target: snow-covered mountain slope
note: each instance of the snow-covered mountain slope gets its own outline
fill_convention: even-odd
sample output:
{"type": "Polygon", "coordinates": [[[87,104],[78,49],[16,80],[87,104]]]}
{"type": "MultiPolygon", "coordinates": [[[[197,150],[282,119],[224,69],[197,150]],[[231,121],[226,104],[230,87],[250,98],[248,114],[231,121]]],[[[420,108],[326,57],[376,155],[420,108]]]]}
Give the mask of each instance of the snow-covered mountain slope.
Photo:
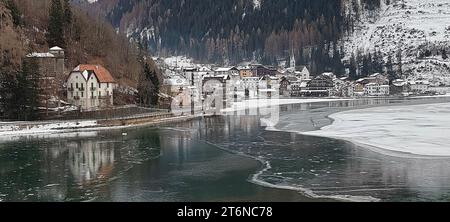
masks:
{"type": "Polygon", "coordinates": [[[450,59],[442,59],[442,50],[446,50],[447,55],[450,51],[450,0],[391,0],[389,5],[385,3],[389,0],[385,0],[383,3],[376,16],[367,14],[363,15],[354,33],[345,39],[345,47],[348,56],[360,49],[363,53],[373,52],[378,49],[385,55],[385,61],[390,54],[395,62],[397,52],[401,49],[403,60],[403,73],[407,75],[412,79],[423,77],[423,78],[441,80],[450,83],[450,59]]]}

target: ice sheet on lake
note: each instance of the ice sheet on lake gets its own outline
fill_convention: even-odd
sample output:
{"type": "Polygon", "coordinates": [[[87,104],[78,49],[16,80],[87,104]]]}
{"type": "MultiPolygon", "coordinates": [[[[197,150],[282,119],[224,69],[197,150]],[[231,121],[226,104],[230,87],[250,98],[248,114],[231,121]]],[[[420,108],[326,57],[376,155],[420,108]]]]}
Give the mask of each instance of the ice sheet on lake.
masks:
{"type": "Polygon", "coordinates": [[[221,110],[225,112],[239,111],[247,109],[252,109],[264,107],[276,106],[283,105],[296,104],[315,103],[324,102],[341,101],[354,100],[352,99],[343,99],[324,98],[320,98],[316,99],[255,99],[232,103],[231,107],[221,110]]]}
{"type": "Polygon", "coordinates": [[[390,107],[381,107],[348,111],[334,114],[329,117],[335,120],[333,124],[325,127],[318,131],[307,132],[302,134],[308,135],[328,137],[347,140],[359,145],[373,148],[377,151],[396,151],[394,152],[389,152],[389,155],[412,154],[422,156],[450,156],[450,103],[444,103],[440,104],[435,104],[404,106],[390,107]]]}

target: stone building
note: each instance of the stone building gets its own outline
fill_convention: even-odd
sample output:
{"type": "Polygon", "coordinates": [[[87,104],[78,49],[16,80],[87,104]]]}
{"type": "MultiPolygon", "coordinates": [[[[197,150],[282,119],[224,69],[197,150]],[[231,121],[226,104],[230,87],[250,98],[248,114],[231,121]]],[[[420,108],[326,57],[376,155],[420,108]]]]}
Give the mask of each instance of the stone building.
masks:
{"type": "Polygon", "coordinates": [[[63,85],[65,77],[65,54],[63,49],[59,47],[55,46],[55,47],[50,48],[48,52],[42,53],[34,52],[27,55],[25,59],[31,60],[38,64],[39,84],[40,93],[39,98],[40,102],[40,106],[45,108],[47,113],[51,107],[52,108],[59,107],[59,101],[63,96],[64,92],[63,89],[63,85]]]}

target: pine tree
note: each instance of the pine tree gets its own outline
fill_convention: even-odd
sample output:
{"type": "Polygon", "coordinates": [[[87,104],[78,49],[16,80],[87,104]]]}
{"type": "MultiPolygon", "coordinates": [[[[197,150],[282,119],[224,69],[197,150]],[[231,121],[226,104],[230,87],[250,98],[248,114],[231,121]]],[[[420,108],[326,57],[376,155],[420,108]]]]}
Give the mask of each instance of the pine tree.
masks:
{"type": "Polygon", "coordinates": [[[377,73],[383,73],[384,61],[382,55],[380,51],[375,51],[373,59],[373,71],[377,73]]]}
{"type": "Polygon", "coordinates": [[[38,66],[36,62],[29,60],[23,60],[21,71],[15,71],[11,69],[5,70],[5,68],[0,69],[0,110],[2,110],[4,117],[15,120],[23,120],[25,121],[37,119],[38,115],[37,108],[38,106],[39,84],[38,66]]]}
{"type": "Polygon", "coordinates": [[[160,87],[160,83],[156,72],[150,68],[149,64],[145,61],[143,67],[143,72],[140,79],[138,86],[138,91],[139,103],[144,106],[157,105],[158,103],[158,95],[160,87]]]}
{"type": "Polygon", "coordinates": [[[64,0],[64,22],[66,26],[68,26],[72,24],[72,19],[73,19],[72,17],[73,15],[71,7],[70,0],[64,0]]]}
{"type": "Polygon", "coordinates": [[[10,10],[13,21],[13,24],[16,26],[20,26],[22,24],[21,13],[14,0],[7,0],[5,1],[7,9],[9,9],[10,10]]]}
{"type": "Polygon", "coordinates": [[[17,103],[13,97],[13,93],[16,89],[16,81],[17,71],[16,69],[7,56],[0,66],[0,118],[15,119],[14,115],[17,114],[15,107],[17,103]]]}
{"type": "Polygon", "coordinates": [[[350,59],[349,71],[349,75],[350,79],[355,80],[358,78],[357,71],[357,64],[356,59],[354,53],[352,53],[352,55],[350,59]]]}
{"type": "Polygon", "coordinates": [[[332,60],[334,73],[339,77],[345,74],[345,67],[343,63],[342,62],[341,52],[338,49],[336,42],[333,45],[333,56],[332,60]]]}
{"type": "Polygon", "coordinates": [[[392,56],[390,54],[388,57],[388,60],[386,64],[386,70],[388,77],[388,78],[390,82],[396,79],[397,79],[397,77],[394,71],[392,60],[392,56]]]}
{"type": "Polygon", "coordinates": [[[36,120],[38,116],[38,109],[39,102],[38,98],[39,92],[39,82],[38,65],[35,61],[31,60],[23,60],[22,68],[17,77],[17,82],[15,90],[13,92],[13,97],[17,105],[17,119],[27,121],[36,120]]]}
{"type": "Polygon", "coordinates": [[[397,71],[398,75],[397,76],[403,77],[403,65],[402,56],[402,52],[403,51],[399,50],[397,52],[396,58],[397,56],[397,67],[398,67],[397,71]]]}
{"type": "Polygon", "coordinates": [[[0,78],[3,83],[5,84],[1,84],[0,95],[0,111],[1,117],[9,119],[17,119],[16,114],[17,116],[17,108],[16,108],[18,104],[16,100],[13,92],[15,92],[17,88],[16,85],[16,80],[14,75],[5,75],[4,72],[0,78]],[[4,81],[6,80],[3,78],[8,78],[8,80],[4,81]]]}
{"type": "Polygon", "coordinates": [[[65,47],[64,30],[65,19],[64,18],[63,7],[61,3],[61,0],[52,0],[51,5],[49,12],[49,20],[47,38],[47,42],[49,46],[54,46],[65,47]]]}

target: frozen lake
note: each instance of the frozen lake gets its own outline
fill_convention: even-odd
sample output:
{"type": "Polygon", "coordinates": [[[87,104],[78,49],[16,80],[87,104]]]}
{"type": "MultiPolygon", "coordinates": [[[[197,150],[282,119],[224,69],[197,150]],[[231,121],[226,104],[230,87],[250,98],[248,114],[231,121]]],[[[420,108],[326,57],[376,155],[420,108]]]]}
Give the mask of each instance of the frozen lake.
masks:
{"type": "Polygon", "coordinates": [[[333,114],[329,117],[335,120],[332,125],[326,126],[318,131],[306,132],[305,135],[311,135],[328,137],[347,140],[359,145],[390,155],[405,155],[409,154],[427,156],[450,156],[450,103],[443,103],[439,104],[433,104],[372,108],[348,111],[333,114]]]}
{"type": "MultiPolygon", "coordinates": [[[[437,108],[439,103],[448,102],[450,98],[428,99],[373,99],[340,101],[336,100],[314,103],[280,104],[279,121],[274,127],[267,128],[261,122],[261,114],[249,115],[232,115],[199,119],[186,122],[169,124],[163,127],[141,127],[79,133],[66,133],[35,135],[22,135],[13,140],[0,140],[0,201],[216,201],[317,201],[342,200],[365,201],[450,201],[450,158],[445,156],[434,157],[417,155],[388,155],[339,139],[306,135],[302,132],[315,131],[332,124],[329,114],[341,115],[350,112],[364,114],[378,109],[386,111],[402,108],[409,114],[410,122],[421,125],[414,118],[424,118],[428,115],[438,116],[444,120],[438,122],[444,126],[446,107],[437,108]],[[424,107],[420,116],[411,114],[418,107],[424,107]]],[[[418,133],[426,137],[423,130],[418,125],[418,133]]],[[[392,117],[392,110],[385,115],[392,117]]],[[[424,120],[428,125],[435,124],[424,120]]],[[[379,116],[386,116],[379,111],[379,116]]],[[[442,135],[430,133],[437,137],[442,135]]]]}

